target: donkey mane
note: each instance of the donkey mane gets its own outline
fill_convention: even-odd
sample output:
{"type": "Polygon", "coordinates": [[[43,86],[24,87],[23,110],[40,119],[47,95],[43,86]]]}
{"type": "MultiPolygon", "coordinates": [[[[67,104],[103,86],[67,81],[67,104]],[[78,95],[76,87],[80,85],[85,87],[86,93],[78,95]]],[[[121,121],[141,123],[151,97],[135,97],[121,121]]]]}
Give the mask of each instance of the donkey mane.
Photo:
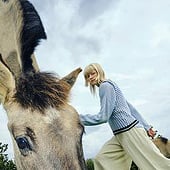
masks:
{"type": "Polygon", "coordinates": [[[68,97],[70,88],[69,89],[69,84],[64,81],[59,80],[58,78],[54,76],[54,74],[46,72],[36,72],[36,74],[33,70],[33,72],[29,72],[25,73],[20,76],[16,85],[16,92],[14,96],[14,99],[24,108],[31,108],[34,110],[38,110],[43,113],[45,109],[46,109],[50,106],[58,109],[64,105],[68,101],[68,97]]]}
{"type": "Polygon", "coordinates": [[[23,22],[23,27],[21,32],[20,32],[21,50],[21,56],[23,72],[25,72],[33,69],[31,56],[33,53],[35,49],[35,48],[39,43],[41,39],[45,39],[47,38],[43,25],[39,16],[33,5],[28,1],[26,0],[20,0],[21,10],[22,8],[23,22]]]}

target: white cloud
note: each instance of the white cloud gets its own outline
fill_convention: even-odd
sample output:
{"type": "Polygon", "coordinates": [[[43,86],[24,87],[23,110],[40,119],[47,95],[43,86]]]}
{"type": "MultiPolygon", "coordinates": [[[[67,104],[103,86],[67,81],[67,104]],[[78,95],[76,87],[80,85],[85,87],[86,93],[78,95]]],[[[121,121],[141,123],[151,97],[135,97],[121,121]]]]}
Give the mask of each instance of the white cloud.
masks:
{"type": "MultiPolygon", "coordinates": [[[[170,118],[169,113],[170,108],[169,105],[170,101],[169,94],[170,90],[169,67],[170,60],[169,56],[170,52],[170,19],[169,21],[170,12],[169,8],[170,0],[145,0],[141,1],[131,0],[127,1],[123,0],[116,1],[112,0],[92,0],[57,0],[43,1],[31,0],[41,17],[47,33],[48,38],[47,41],[42,41],[36,50],[36,54],[41,70],[57,72],[62,77],[74,69],[79,66],[83,68],[88,64],[92,62],[98,62],[103,65],[108,78],[115,80],[122,90],[128,100],[137,107],[137,108],[152,125],[163,135],[170,138],[170,134],[168,127],[170,118]]],[[[84,87],[84,82],[82,72],[72,91],[71,102],[73,106],[77,109],[79,113],[89,113],[93,114],[99,111],[99,99],[92,97],[88,89],[84,87]]],[[[112,135],[109,128],[105,125],[94,127],[86,128],[87,133],[83,138],[83,144],[85,148],[86,157],[93,157],[99,150],[102,144],[109,139],[112,135]]],[[[0,140],[7,138],[7,141],[10,141],[7,130],[4,129],[3,134],[0,131],[0,140]]],[[[6,125],[1,123],[1,129],[6,125]]],[[[1,116],[3,123],[5,118],[1,116]]]]}
{"type": "Polygon", "coordinates": [[[165,22],[160,22],[162,23],[159,23],[153,27],[153,38],[151,42],[151,44],[152,44],[154,48],[159,48],[162,44],[167,43],[167,40],[169,43],[170,39],[170,24],[165,22]]]}

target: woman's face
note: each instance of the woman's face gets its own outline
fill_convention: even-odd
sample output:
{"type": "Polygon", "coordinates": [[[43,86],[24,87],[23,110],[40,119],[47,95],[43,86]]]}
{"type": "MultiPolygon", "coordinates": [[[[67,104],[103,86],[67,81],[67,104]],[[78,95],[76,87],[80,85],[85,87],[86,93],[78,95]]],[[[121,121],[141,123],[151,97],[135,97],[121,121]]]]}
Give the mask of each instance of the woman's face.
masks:
{"type": "Polygon", "coordinates": [[[97,78],[98,74],[97,74],[96,70],[93,70],[88,74],[87,78],[88,82],[92,85],[94,85],[98,84],[97,78]]]}

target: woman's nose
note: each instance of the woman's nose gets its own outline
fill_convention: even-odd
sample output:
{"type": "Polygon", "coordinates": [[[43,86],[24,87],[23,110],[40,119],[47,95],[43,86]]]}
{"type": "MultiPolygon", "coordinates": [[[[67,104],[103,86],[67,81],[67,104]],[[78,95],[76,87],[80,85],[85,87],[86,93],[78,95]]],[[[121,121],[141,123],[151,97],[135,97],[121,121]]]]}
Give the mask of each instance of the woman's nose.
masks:
{"type": "Polygon", "coordinates": [[[90,74],[89,77],[90,78],[93,76],[90,74]]]}

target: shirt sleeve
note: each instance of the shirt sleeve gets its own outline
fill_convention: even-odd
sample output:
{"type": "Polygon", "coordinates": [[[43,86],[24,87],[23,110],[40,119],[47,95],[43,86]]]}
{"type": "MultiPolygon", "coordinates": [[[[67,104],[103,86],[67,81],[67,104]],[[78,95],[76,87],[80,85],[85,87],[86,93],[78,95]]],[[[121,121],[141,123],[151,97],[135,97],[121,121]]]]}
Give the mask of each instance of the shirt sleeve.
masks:
{"type": "Polygon", "coordinates": [[[100,105],[100,109],[99,113],[95,114],[90,114],[82,115],[81,113],[80,118],[80,119],[84,125],[89,126],[98,125],[104,123],[106,123],[110,117],[112,113],[115,106],[116,97],[115,95],[115,91],[112,85],[107,82],[105,82],[101,84],[99,88],[100,105]]]}
{"type": "Polygon", "coordinates": [[[152,126],[148,124],[146,120],[144,120],[144,119],[140,113],[129,103],[127,102],[131,112],[132,116],[136,118],[140,123],[141,124],[142,124],[146,131],[147,130],[148,131],[151,127],[152,126]]]}

